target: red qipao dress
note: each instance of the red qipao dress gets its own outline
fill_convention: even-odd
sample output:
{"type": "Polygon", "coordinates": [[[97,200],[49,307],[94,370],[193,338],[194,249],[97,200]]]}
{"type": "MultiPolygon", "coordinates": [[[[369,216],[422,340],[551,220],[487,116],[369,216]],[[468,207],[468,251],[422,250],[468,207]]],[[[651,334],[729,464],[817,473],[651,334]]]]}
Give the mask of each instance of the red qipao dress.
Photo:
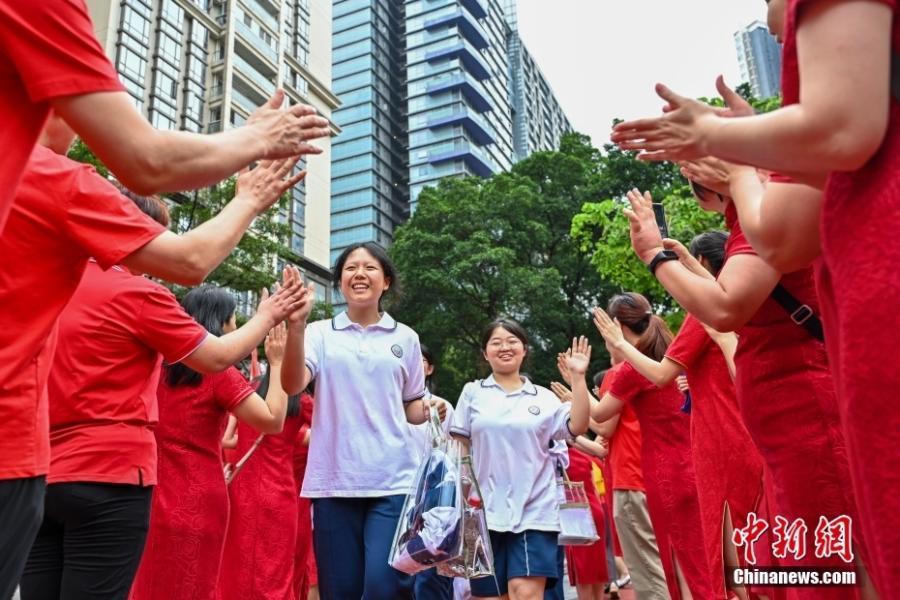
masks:
{"type": "Polygon", "coordinates": [[[228,521],[229,503],[221,462],[221,441],[227,421],[227,414],[254,392],[237,368],[230,368],[220,373],[204,376],[198,386],[169,386],[164,372],[158,389],[159,425],[156,430],[158,449],[158,484],[153,497],[150,526],[144,554],[131,594],[132,600],[214,600],[228,521]]]}
{"type": "MultiPolygon", "coordinates": [[[[300,496],[298,512],[297,540],[294,565],[294,598],[307,599],[310,587],[318,584],[313,552],[311,499],[300,496]]],[[[295,439],[293,469],[298,497],[302,486],[308,460],[309,448],[306,437],[311,428],[314,400],[312,395],[303,392],[301,396],[301,415],[302,425],[295,439]]]]}
{"type": "MultiPolygon", "coordinates": [[[[750,320],[737,331],[739,338],[736,356],[738,401],[744,421],[771,474],[774,510],[791,523],[801,517],[808,528],[805,537],[806,555],[798,561],[790,551],[783,558],[776,552],[782,566],[815,565],[847,568],[839,557],[819,559],[815,554],[815,531],[821,516],[831,520],[842,515],[856,516],[850,488],[846,448],[839,422],[836,397],[824,344],[813,338],[807,330],[792,321],[787,311],[769,297],[750,320]]],[[[819,312],[811,267],[781,277],[781,284],[797,299],[819,312]]],[[[726,247],[726,263],[738,254],[755,254],[740,227],[734,205],[728,205],[726,220],[731,232],[726,247]]],[[[808,587],[796,589],[797,598],[821,599],[856,598],[856,589],[808,587]]]]}
{"type": "Polygon", "coordinates": [[[737,403],[735,389],[722,351],[695,317],[688,315],[675,339],[666,351],[666,357],[682,366],[686,372],[691,391],[692,403],[690,419],[692,454],[703,526],[703,533],[717,599],[724,600],[727,596],[725,587],[723,549],[723,532],[726,504],[735,528],[745,527],[748,512],[756,512],[763,489],[763,462],[743,423],[737,403]]]}
{"type": "MultiPolygon", "coordinates": [[[[900,449],[897,438],[900,427],[900,336],[896,332],[900,305],[900,244],[895,233],[900,230],[900,101],[895,90],[891,100],[888,131],[877,153],[859,171],[832,173],[826,187],[820,227],[823,254],[816,275],[830,363],[833,370],[859,514],[866,550],[865,561],[882,598],[900,598],[900,449]]],[[[789,104],[799,101],[799,75],[795,34],[798,16],[811,1],[793,0],[789,3],[783,73],[784,103],[789,104]]],[[[895,73],[900,62],[900,21],[897,0],[878,0],[893,9],[893,60],[895,73]]]]}
{"type": "MultiPolygon", "coordinates": [[[[264,436],[258,447],[229,486],[230,513],[224,553],[219,578],[219,600],[294,600],[293,590],[299,504],[299,494],[294,471],[295,442],[303,421],[299,415],[286,418],[282,433],[264,436]]],[[[259,435],[253,428],[243,423],[238,424],[238,454],[242,456],[251,449],[259,435]]]]}
{"type": "Polygon", "coordinates": [[[705,547],[701,515],[691,451],[690,416],[680,410],[685,398],[672,383],[659,389],[626,363],[618,370],[609,392],[615,398],[631,405],[638,418],[642,437],[641,460],[649,512],[659,544],[660,555],[667,572],[667,583],[673,600],[680,598],[677,582],[672,575],[672,557],[676,558],[694,599],[706,599],[716,597],[712,582],[713,578],[705,547]]]}
{"type": "Polygon", "coordinates": [[[571,481],[583,483],[588,499],[595,524],[600,540],[589,546],[565,546],[566,560],[569,566],[569,580],[571,585],[584,585],[605,583],[610,580],[607,568],[605,532],[603,507],[594,483],[592,467],[595,459],[577,448],[570,446],[568,450],[569,456],[569,466],[566,471],[571,481]]]}

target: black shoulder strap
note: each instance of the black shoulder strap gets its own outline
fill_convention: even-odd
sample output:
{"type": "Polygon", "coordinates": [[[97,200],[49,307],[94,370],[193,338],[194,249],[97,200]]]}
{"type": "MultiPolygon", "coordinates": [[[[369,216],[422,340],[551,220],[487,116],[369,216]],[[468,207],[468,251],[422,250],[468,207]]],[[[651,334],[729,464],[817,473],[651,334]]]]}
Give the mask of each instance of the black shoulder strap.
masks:
{"type": "Polygon", "coordinates": [[[779,283],[774,289],[771,295],[776,302],[785,309],[793,322],[807,330],[811,336],[820,341],[824,341],[824,335],[822,323],[811,307],[801,302],[779,283]]]}

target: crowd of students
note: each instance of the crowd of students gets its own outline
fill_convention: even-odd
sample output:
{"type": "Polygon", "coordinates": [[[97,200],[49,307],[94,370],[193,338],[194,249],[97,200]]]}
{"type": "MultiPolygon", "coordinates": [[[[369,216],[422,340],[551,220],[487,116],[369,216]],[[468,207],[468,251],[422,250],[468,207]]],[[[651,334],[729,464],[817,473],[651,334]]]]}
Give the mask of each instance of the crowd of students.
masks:
{"type": "Polygon", "coordinates": [[[590,315],[612,358],[610,368],[587,383],[592,348],[582,336],[559,354],[560,382],[543,388],[524,374],[531,348],[526,329],[508,317],[487,324],[479,348],[490,375],[466,384],[455,406],[434,395],[430,377],[437,364],[413,330],[386,313],[384,303],[401,282],[384,249],[373,243],[351,245],[335,261],[333,282],[347,308],[331,319],[308,323],[315,293],[294,267],[285,268],[275,293],[263,293],[255,315],[238,328],[234,300],[224,289],[199,283],[231,253],[254,219],[306,175],[295,167],[331,129],[310,105],[283,107],[279,91],[241,127],[214,135],[154,130],[138,113],[95,37],[84,1],[0,2],[0,141],[7,155],[0,165],[0,545],[0,599],[20,588],[23,600],[80,598],[191,599],[211,598],[559,598],[564,555],[581,600],[595,600],[629,582],[641,599],[895,598],[900,592],[899,453],[893,440],[899,429],[900,343],[891,328],[900,299],[900,248],[889,235],[900,226],[900,28],[895,0],[768,0],[770,29],[784,42],[783,108],[759,116],[719,79],[716,84],[728,107],[719,110],[657,86],[666,106],[663,115],[616,124],[611,139],[641,159],[677,161],[703,210],[723,213],[729,232],[705,232],[687,246],[660,236],[649,193],[628,192],[632,248],[688,315],[675,336],[644,295],[620,293],[590,315]],[[469,454],[482,491],[496,576],[460,584],[430,571],[411,577],[389,566],[390,544],[427,441],[426,420],[433,411],[469,454]],[[180,236],[169,231],[166,205],[153,194],[208,186],[239,171],[236,196],[216,217],[180,236]],[[560,549],[557,485],[561,469],[585,485],[599,540],[589,547],[560,549]],[[734,568],[751,566],[748,549],[762,566],[855,572],[857,586],[772,587],[743,584],[729,577],[734,568]],[[120,185],[65,157],[77,134],[110,169],[120,185]],[[264,341],[267,363],[265,376],[247,379],[233,366],[264,341]],[[150,277],[194,287],[180,300],[150,277]],[[778,526],[748,534],[761,519],[778,526]],[[790,536],[795,553],[777,549],[790,536]]]}

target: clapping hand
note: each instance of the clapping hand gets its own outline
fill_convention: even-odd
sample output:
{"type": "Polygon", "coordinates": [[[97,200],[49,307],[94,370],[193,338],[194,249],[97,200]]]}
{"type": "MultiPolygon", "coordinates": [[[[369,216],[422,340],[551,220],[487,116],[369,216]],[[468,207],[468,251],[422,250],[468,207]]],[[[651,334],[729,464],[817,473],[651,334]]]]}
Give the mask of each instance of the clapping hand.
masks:
{"type": "Polygon", "coordinates": [[[577,338],[573,338],[572,346],[566,352],[566,365],[570,372],[572,377],[584,377],[590,364],[591,347],[585,335],[577,338]]]}
{"type": "Polygon", "coordinates": [[[603,309],[596,307],[593,311],[594,318],[593,321],[598,331],[610,347],[615,348],[620,346],[625,343],[624,337],[619,323],[610,317],[603,309]]]}
{"type": "Polygon", "coordinates": [[[662,239],[652,207],[652,195],[648,192],[641,194],[639,190],[633,189],[626,194],[631,207],[625,209],[624,213],[629,220],[631,241],[633,249],[638,256],[645,264],[649,264],[658,253],[663,250],[662,239]]]}
{"type": "Polygon", "coordinates": [[[705,279],[715,280],[715,278],[689,251],[680,241],[668,238],[663,241],[664,247],[668,250],[674,251],[678,257],[679,262],[690,271],[696,275],[705,279]]]}
{"type": "Polygon", "coordinates": [[[563,402],[571,402],[573,394],[569,388],[556,381],[550,383],[551,391],[563,402]]]}

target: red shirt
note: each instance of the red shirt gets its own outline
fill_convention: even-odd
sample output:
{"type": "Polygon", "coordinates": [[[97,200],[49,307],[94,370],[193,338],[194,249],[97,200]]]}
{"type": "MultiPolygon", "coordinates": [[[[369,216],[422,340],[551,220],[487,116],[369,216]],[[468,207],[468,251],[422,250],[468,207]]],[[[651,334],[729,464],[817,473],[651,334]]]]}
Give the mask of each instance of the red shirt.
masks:
{"type": "Polygon", "coordinates": [[[58,317],[77,288],[89,257],[93,256],[103,268],[109,268],[166,230],[147,216],[90,167],[74,162],[43,147],[36,147],[21,182],[6,230],[0,238],[0,398],[0,480],[46,475],[49,465],[49,431],[46,386],[53,354],[55,337],[51,335],[58,317]]]}
{"type": "Polygon", "coordinates": [[[0,130],[0,146],[4,154],[0,167],[0,232],[2,232],[18,184],[50,110],[50,100],[60,97],[106,91],[124,91],[116,72],[94,35],[92,23],[83,0],[0,0],[0,130]]]}
{"type": "MultiPolygon", "coordinates": [[[[613,489],[641,491],[645,491],[641,466],[641,440],[640,427],[635,412],[627,402],[619,416],[619,422],[609,444],[609,464],[612,475],[613,489]]],[[[616,376],[624,362],[610,368],[601,385],[600,393],[601,399],[612,387],[616,376]]]]}
{"type": "Polygon", "coordinates": [[[51,463],[48,483],[80,481],[145,485],[156,485],[157,447],[152,429],[158,421],[157,392],[161,360],[174,365],[202,345],[209,333],[186,313],[168,289],[144,277],[133,275],[119,266],[104,271],[91,260],[74,295],[59,320],[58,343],[49,380],[51,463]]]}

